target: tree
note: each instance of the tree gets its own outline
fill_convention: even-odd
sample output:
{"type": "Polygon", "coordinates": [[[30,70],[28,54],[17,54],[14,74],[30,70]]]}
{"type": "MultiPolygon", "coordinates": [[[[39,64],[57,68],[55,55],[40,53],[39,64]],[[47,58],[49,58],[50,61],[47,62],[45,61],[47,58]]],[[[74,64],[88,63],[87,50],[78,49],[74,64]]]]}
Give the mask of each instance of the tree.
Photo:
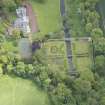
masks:
{"type": "Polygon", "coordinates": [[[72,91],[66,87],[63,83],[59,83],[56,89],[54,90],[53,91],[51,95],[52,97],[52,99],[54,103],[54,105],[76,105],[75,99],[74,99],[72,95],[72,91]]]}
{"type": "Polygon", "coordinates": [[[12,72],[14,68],[14,67],[11,63],[7,65],[8,72],[12,72]]]}
{"type": "Polygon", "coordinates": [[[0,74],[3,74],[3,71],[2,64],[0,64],[0,74]]]}
{"type": "Polygon", "coordinates": [[[86,26],[85,30],[86,28],[86,32],[90,33],[92,30],[92,26],[93,28],[92,23],[87,23],[86,26]]]}
{"type": "Polygon", "coordinates": [[[76,99],[79,105],[82,101],[85,102],[87,98],[88,97],[90,92],[92,88],[91,86],[91,82],[87,80],[83,80],[80,78],[79,78],[74,81],[74,85],[73,86],[76,99]]]}
{"type": "Polygon", "coordinates": [[[99,38],[103,37],[103,32],[100,28],[96,28],[92,30],[91,35],[92,37],[95,41],[99,38]]]}
{"type": "Polygon", "coordinates": [[[21,3],[24,1],[22,0],[14,0],[15,2],[18,6],[22,4],[21,3]]]}
{"type": "Polygon", "coordinates": [[[6,13],[8,10],[8,12],[15,11],[16,7],[16,5],[14,1],[15,0],[2,0],[1,3],[2,1],[2,6],[4,7],[2,7],[6,13]]]}
{"type": "Polygon", "coordinates": [[[105,105],[105,96],[103,96],[102,98],[101,96],[101,102],[100,100],[101,105],[105,105]]]}
{"type": "Polygon", "coordinates": [[[96,40],[98,41],[94,43],[95,50],[95,54],[96,56],[100,55],[104,55],[105,53],[105,37],[104,39],[103,37],[96,40]]]}
{"type": "Polygon", "coordinates": [[[80,71],[80,77],[83,81],[84,80],[91,82],[94,82],[95,80],[94,81],[94,76],[93,72],[89,69],[84,69],[86,70],[80,71]]]}
{"type": "Polygon", "coordinates": [[[101,76],[104,76],[105,74],[105,57],[102,55],[98,56],[97,56],[95,60],[95,69],[97,73],[101,76]]]}
{"type": "Polygon", "coordinates": [[[4,42],[5,40],[6,42],[6,37],[5,39],[4,35],[0,34],[0,44],[4,42]]]}
{"type": "Polygon", "coordinates": [[[14,38],[17,39],[21,38],[20,34],[20,30],[18,29],[14,29],[12,33],[14,38]]]}
{"type": "Polygon", "coordinates": [[[25,66],[24,62],[19,61],[17,64],[16,69],[16,71],[17,69],[16,74],[23,77],[26,77],[25,72],[25,66]]]}
{"type": "Polygon", "coordinates": [[[0,59],[1,62],[5,64],[8,63],[8,59],[7,55],[2,55],[0,59]]]}
{"type": "Polygon", "coordinates": [[[34,68],[32,64],[28,64],[27,66],[26,64],[25,71],[27,76],[31,78],[33,78],[34,70],[34,68]]]}

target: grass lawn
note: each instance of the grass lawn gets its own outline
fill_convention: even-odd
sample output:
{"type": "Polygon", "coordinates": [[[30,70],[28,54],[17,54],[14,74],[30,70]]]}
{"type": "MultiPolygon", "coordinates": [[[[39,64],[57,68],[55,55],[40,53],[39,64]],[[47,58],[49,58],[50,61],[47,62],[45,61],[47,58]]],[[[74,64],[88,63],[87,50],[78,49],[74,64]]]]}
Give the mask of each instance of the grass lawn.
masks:
{"type": "Polygon", "coordinates": [[[91,68],[92,60],[91,54],[90,43],[87,39],[87,41],[85,40],[86,41],[80,40],[76,40],[72,42],[72,49],[74,57],[73,56],[75,67],[76,65],[77,70],[82,71],[80,70],[85,70],[89,68],[91,68]],[[85,55],[82,57],[77,55],[85,55]]]}
{"type": "Polygon", "coordinates": [[[80,57],[78,58],[77,59],[77,65],[76,65],[78,70],[81,71],[85,70],[91,67],[92,62],[90,58],[88,57],[80,57]]]}
{"type": "Polygon", "coordinates": [[[38,88],[35,84],[28,80],[25,80],[20,78],[5,76],[1,76],[0,79],[0,105],[49,105],[48,103],[48,99],[47,94],[40,90],[38,88]]]}
{"type": "Polygon", "coordinates": [[[82,18],[80,14],[79,15],[78,10],[80,5],[80,1],[78,0],[70,0],[72,1],[68,0],[64,0],[66,1],[66,8],[68,12],[69,18],[70,18],[69,21],[70,25],[71,23],[71,27],[72,31],[71,29],[71,35],[76,36],[81,36],[79,37],[85,36],[84,26],[82,22],[82,18]]]}
{"type": "Polygon", "coordinates": [[[75,53],[78,54],[82,54],[90,52],[89,51],[89,42],[87,41],[75,41],[74,44],[75,42],[74,48],[75,46],[75,53]]]}
{"type": "Polygon", "coordinates": [[[32,5],[36,15],[37,15],[38,26],[39,26],[40,31],[38,35],[42,35],[41,36],[46,34],[50,32],[58,32],[59,29],[60,31],[61,27],[61,20],[60,13],[60,9],[59,4],[60,6],[60,0],[45,0],[45,3],[40,3],[34,0],[30,0],[30,2],[32,5]]]}

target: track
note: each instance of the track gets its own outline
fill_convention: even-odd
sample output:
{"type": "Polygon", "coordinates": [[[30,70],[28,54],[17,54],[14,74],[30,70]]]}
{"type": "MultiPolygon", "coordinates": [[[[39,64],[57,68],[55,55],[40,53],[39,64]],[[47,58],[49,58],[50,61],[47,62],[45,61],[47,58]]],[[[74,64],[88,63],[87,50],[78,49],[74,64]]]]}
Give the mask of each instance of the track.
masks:
{"type": "MultiPolygon", "coordinates": [[[[66,45],[67,55],[69,67],[69,71],[71,75],[74,75],[75,73],[74,66],[73,65],[72,54],[71,41],[72,40],[65,40],[66,45]]],[[[64,35],[65,39],[70,39],[71,37],[71,35],[69,31],[70,31],[67,25],[67,22],[64,18],[63,23],[64,30],[65,36],[64,35]]],[[[65,5],[65,0],[60,0],[60,9],[61,15],[62,17],[66,16],[65,5]]]]}

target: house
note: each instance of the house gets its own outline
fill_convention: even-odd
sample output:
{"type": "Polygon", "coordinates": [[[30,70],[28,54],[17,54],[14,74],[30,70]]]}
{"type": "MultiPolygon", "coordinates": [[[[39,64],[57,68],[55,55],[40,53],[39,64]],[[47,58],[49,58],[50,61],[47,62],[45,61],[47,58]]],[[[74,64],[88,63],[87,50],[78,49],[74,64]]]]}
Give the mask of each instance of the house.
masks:
{"type": "Polygon", "coordinates": [[[20,29],[20,31],[21,31],[26,34],[31,32],[31,30],[29,24],[29,18],[26,14],[26,8],[24,7],[19,7],[17,10],[16,8],[17,18],[14,23],[14,27],[20,29]]]}
{"type": "Polygon", "coordinates": [[[16,9],[17,16],[21,18],[22,17],[26,16],[26,8],[24,7],[18,7],[20,8],[16,9]]]}

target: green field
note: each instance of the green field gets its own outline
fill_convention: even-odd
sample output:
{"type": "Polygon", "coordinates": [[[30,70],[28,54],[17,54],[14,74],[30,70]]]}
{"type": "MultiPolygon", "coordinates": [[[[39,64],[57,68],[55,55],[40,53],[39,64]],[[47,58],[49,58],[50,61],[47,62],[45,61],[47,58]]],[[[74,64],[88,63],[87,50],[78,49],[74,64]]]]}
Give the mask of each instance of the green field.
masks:
{"type": "Polygon", "coordinates": [[[88,53],[89,49],[89,43],[86,39],[86,41],[80,40],[74,40],[76,41],[72,41],[73,52],[75,49],[75,54],[84,54],[88,53]]]}
{"type": "Polygon", "coordinates": [[[60,0],[45,0],[45,3],[40,3],[34,0],[30,0],[30,2],[32,5],[34,10],[37,17],[38,26],[40,31],[38,35],[40,38],[40,34],[41,36],[49,33],[50,32],[59,32],[57,31],[61,29],[61,20],[60,13],[60,9],[59,4],[60,6],[59,2],[60,4],[60,0]]]}
{"type": "Polygon", "coordinates": [[[72,50],[74,55],[73,59],[74,57],[74,63],[77,69],[77,70],[82,71],[80,70],[85,70],[91,68],[92,61],[91,54],[90,44],[91,42],[87,40],[76,40],[72,41],[72,50]]]}
{"type": "Polygon", "coordinates": [[[65,0],[66,2],[66,9],[68,12],[69,18],[69,22],[71,26],[72,31],[71,29],[71,35],[73,36],[77,36],[81,37],[86,36],[85,33],[85,31],[83,21],[81,16],[82,15],[78,13],[78,12],[80,8],[80,1],[78,0],[65,0]]]}
{"type": "Polygon", "coordinates": [[[28,80],[25,80],[20,78],[5,76],[1,76],[0,79],[0,105],[49,105],[48,103],[48,99],[47,94],[40,90],[38,88],[35,84],[28,80]]]}

